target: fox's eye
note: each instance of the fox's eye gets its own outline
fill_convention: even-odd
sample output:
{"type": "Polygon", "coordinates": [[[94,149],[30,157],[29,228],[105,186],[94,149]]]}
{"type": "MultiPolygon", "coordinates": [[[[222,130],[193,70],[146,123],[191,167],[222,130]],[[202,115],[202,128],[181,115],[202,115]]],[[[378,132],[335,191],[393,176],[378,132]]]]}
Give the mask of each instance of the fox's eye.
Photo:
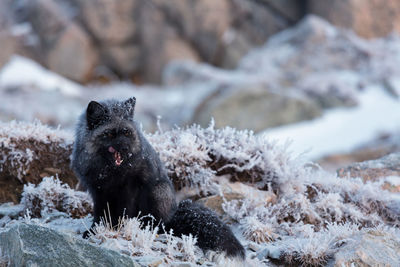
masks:
{"type": "Polygon", "coordinates": [[[103,133],[103,137],[106,138],[112,138],[113,137],[113,133],[111,131],[107,131],[103,133]]]}
{"type": "Polygon", "coordinates": [[[128,129],[124,128],[122,131],[123,134],[128,137],[132,135],[131,131],[128,129]]]}

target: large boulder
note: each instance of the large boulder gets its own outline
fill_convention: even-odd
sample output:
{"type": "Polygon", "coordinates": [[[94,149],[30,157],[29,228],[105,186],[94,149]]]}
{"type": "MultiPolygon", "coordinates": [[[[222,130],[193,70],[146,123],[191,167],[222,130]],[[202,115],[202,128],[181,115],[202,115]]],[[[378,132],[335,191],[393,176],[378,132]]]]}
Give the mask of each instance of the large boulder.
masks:
{"type": "Polygon", "coordinates": [[[15,48],[17,45],[16,39],[15,38],[9,31],[1,29],[1,26],[0,28],[0,42],[1,46],[0,57],[0,68],[6,63],[7,63],[10,58],[15,52],[15,48]]]}
{"type": "Polygon", "coordinates": [[[104,45],[113,44],[122,44],[127,42],[131,39],[134,38],[138,31],[139,25],[137,23],[139,12],[139,5],[140,1],[134,0],[115,1],[103,0],[85,0],[83,1],[75,1],[78,5],[80,13],[80,17],[93,37],[104,45]]]}
{"type": "Polygon", "coordinates": [[[400,33],[400,2],[395,0],[374,0],[370,1],[348,0],[335,0],[327,2],[316,0],[310,0],[308,4],[309,12],[316,14],[325,18],[334,24],[345,28],[349,28],[353,30],[358,34],[364,37],[370,38],[386,36],[393,31],[400,33]]]}
{"type": "Polygon", "coordinates": [[[69,23],[60,35],[57,40],[47,53],[46,65],[50,69],[70,79],[81,82],[88,82],[92,77],[95,66],[97,62],[97,55],[95,54],[93,46],[87,34],[75,23],[69,23]]]}
{"type": "Polygon", "coordinates": [[[187,62],[173,62],[166,67],[163,76],[163,82],[170,86],[181,86],[197,84],[205,88],[215,88],[209,96],[197,107],[193,121],[206,126],[211,117],[215,117],[217,126],[228,125],[240,128],[248,128],[258,131],[265,128],[314,118],[320,114],[320,109],[341,106],[351,106],[356,104],[359,91],[368,84],[382,82],[389,73],[395,73],[396,69],[393,65],[385,67],[388,71],[379,71],[382,53],[386,55],[384,44],[395,47],[395,40],[386,40],[382,43],[371,43],[361,39],[352,33],[336,28],[322,19],[315,16],[308,16],[296,26],[275,35],[262,47],[251,52],[241,59],[237,68],[231,71],[223,70],[204,64],[198,64],[187,62]]]}
{"type": "Polygon", "coordinates": [[[142,72],[143,79],[152,82],[159,82],[161,78],[161,74],[164,67],[171,60],[183,59],[195,61],[199,61],[200,57],[196,49],[188,40],[181,36],[177,28],[170,24],[167,17],[163,13],[161,9],[155,9],[154,6],[144,5],[140,16],[138,19],[141,24],[140,47],[141,45],[141,69],[136,70],[142,72]]]}
{"type": "Polygon", "coordinates": [[[278,92],[270,90],[261,84],[251,85],[252,84],[228,88],[222,88],[209,99],[198,107],[194,116],[194,122],[200,123],[200,125],[204,126],[208,125],[209,121],[214,118],[216,127],[233,126],[239,129],[251,129],[257,132],[267,128],[314,118],[321,115],[321,110],[317,103],[303,96],[284,91],[278,92]]]}
{"type": "Polygon", "coordinates": [[[20,223],[16,223],[9,229],[0,232],[0,246],[2,254],[9,260],[10,266],[141,266],[129,257],[108,249],[99,247],[81,239],[47,228],[36,225],[20,223]]]}
{"type": "Polygon", "coordinates": [[[70,79],[80,82],[87,82],[92,78],[94,69],[98,61],[98,56],[89,35],[75,22],[72,19],[65,7],[54,0],[36,0],[28,2],[21,12],[25,14],[23,19],[31,24],[34,34],[38,37],[39,42],[35,47],[36,53],[35,58],[47,67],[56,72],[70,79]]]}
{"type": "Polygon", "coordinates": [[[0,2],[0,42],[1,46],[0,55],[0,68],[8,61],[12,54],[16,52],[16,47],[18,46],[17,41],[15,37],[11,32],[12,18],[10,18],[10,14],[8,14],[7,9],[9,5],[9,0],[5,0],[0,2]]]}
{"type": "Polygon", "coordinates": [[[261,3],[264,2],[266,6],[267,4],[273,10],[287,20],[291,22],[296,22],[302,18],[306,10],[305,9],[306,5],[305,5],[304,1],[292,0],[262,0],[261,3]]]}
{"type": "Polygon", "coordinates": [[[228,0],[215,1],[211,0],[197,1],[173,1],[157,0],[155,1],[164,12],[166,19],[172,26],[174,22],[185,39],[190,40],[197,49],[204,60],[209,62],[213,62],[218,52],[221,37],[229,27],[231,22],[230,5],[230,1],[228,0]]]}

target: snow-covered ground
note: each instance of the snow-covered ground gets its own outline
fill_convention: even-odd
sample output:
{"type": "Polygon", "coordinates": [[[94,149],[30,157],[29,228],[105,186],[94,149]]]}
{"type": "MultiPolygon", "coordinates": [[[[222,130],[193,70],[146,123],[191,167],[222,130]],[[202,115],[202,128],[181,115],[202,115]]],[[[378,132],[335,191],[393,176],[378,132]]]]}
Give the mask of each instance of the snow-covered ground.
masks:
{"type": "Polygon", "coordinates": [[[291,149],[297,153],[301,153],[305,152],[304,156],[312,160],[317,159],[330,154],[341,153],[347,153],[361,145],[370,142],[383,134],[395,133],[400,131],[400,99],[392,96],[379,87],[369,87],[364,91],[359,93],[358,100],[360,105],[350,108],[338,108],[326,111],[322,117],[312,120],[267,130],[262,133],[266,138],[278,140],[284,142],[288,140],[292,141],[291,149]]]}
{"type": "Polygon", "coordinates": [[[27,86],[38,88],[48,91],[57,90],[68,96],[78,96],[81,94],[82,86],[46,69],[39,64],[22,56],[14,55],[4,67],[0,71],[0,88],[24,87],[27,86]]]}

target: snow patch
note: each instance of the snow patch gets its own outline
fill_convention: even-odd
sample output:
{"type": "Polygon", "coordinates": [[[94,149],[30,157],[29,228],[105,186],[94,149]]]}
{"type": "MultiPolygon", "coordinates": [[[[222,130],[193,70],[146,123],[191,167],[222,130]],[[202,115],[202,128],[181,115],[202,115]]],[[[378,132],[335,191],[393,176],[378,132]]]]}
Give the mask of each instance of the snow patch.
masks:
{"type": "Polygon", "coordinates": [[[0,88],[28,87],[33,87],[48,91],[57,90],[68,96],[81,96],[81,86],[65,78],[46,69],[35,62],[22,56],[14,55],[11,58],[0,71],[0,88]]]}
{"type": "Polygon", "coordinates": [[[291,140],[292,144],[291,148],[297,153],[307,152],[303,155],[309,159],[317,159],[330,154],[349,152],[361,145],[375,139],[381,134],[399,131],[400,127],[400,100],[390,96],[378,87],[371,87],[359,95],[359,106],[351,108],[339,108],[327,111],[322,117],[309,121],[288,125],[267,130],[260,134],[265,136],[265,138],[277,140],[281,142],[291,140]]]}

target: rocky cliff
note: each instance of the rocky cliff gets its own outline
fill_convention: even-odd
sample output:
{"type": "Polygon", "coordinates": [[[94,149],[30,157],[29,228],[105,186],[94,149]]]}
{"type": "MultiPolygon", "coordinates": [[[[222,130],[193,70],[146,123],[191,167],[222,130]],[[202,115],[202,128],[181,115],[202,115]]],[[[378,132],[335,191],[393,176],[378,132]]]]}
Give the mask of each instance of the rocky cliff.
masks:
{"type": "Polygon", "coordinates": [[[141,1],[135,0],[118,1],[98,0],[20,0],[16,1],[6,0],[0,4],[0,38],[3,48],[0,54],[0,65],[4,63],[12,53],[27,55],[54,71],[66,77],[80,82],[113,80],[117,77],[138,82],[160,82],[162,70],[169,61],[181,59],[204,62],[224,68],[233,68],[249,50],[264,43],[270,36],[297,23],[305,14],[316,14],[327,19],[334,24],[354,31],[364,37],[383,37],[394,31],[399,32],[398,19],[400,12],[400,4],[395,1],[362,1],[346,0],[323,2],[319,1],[273,0],[174,1],[156,0],[141,1]]]}

